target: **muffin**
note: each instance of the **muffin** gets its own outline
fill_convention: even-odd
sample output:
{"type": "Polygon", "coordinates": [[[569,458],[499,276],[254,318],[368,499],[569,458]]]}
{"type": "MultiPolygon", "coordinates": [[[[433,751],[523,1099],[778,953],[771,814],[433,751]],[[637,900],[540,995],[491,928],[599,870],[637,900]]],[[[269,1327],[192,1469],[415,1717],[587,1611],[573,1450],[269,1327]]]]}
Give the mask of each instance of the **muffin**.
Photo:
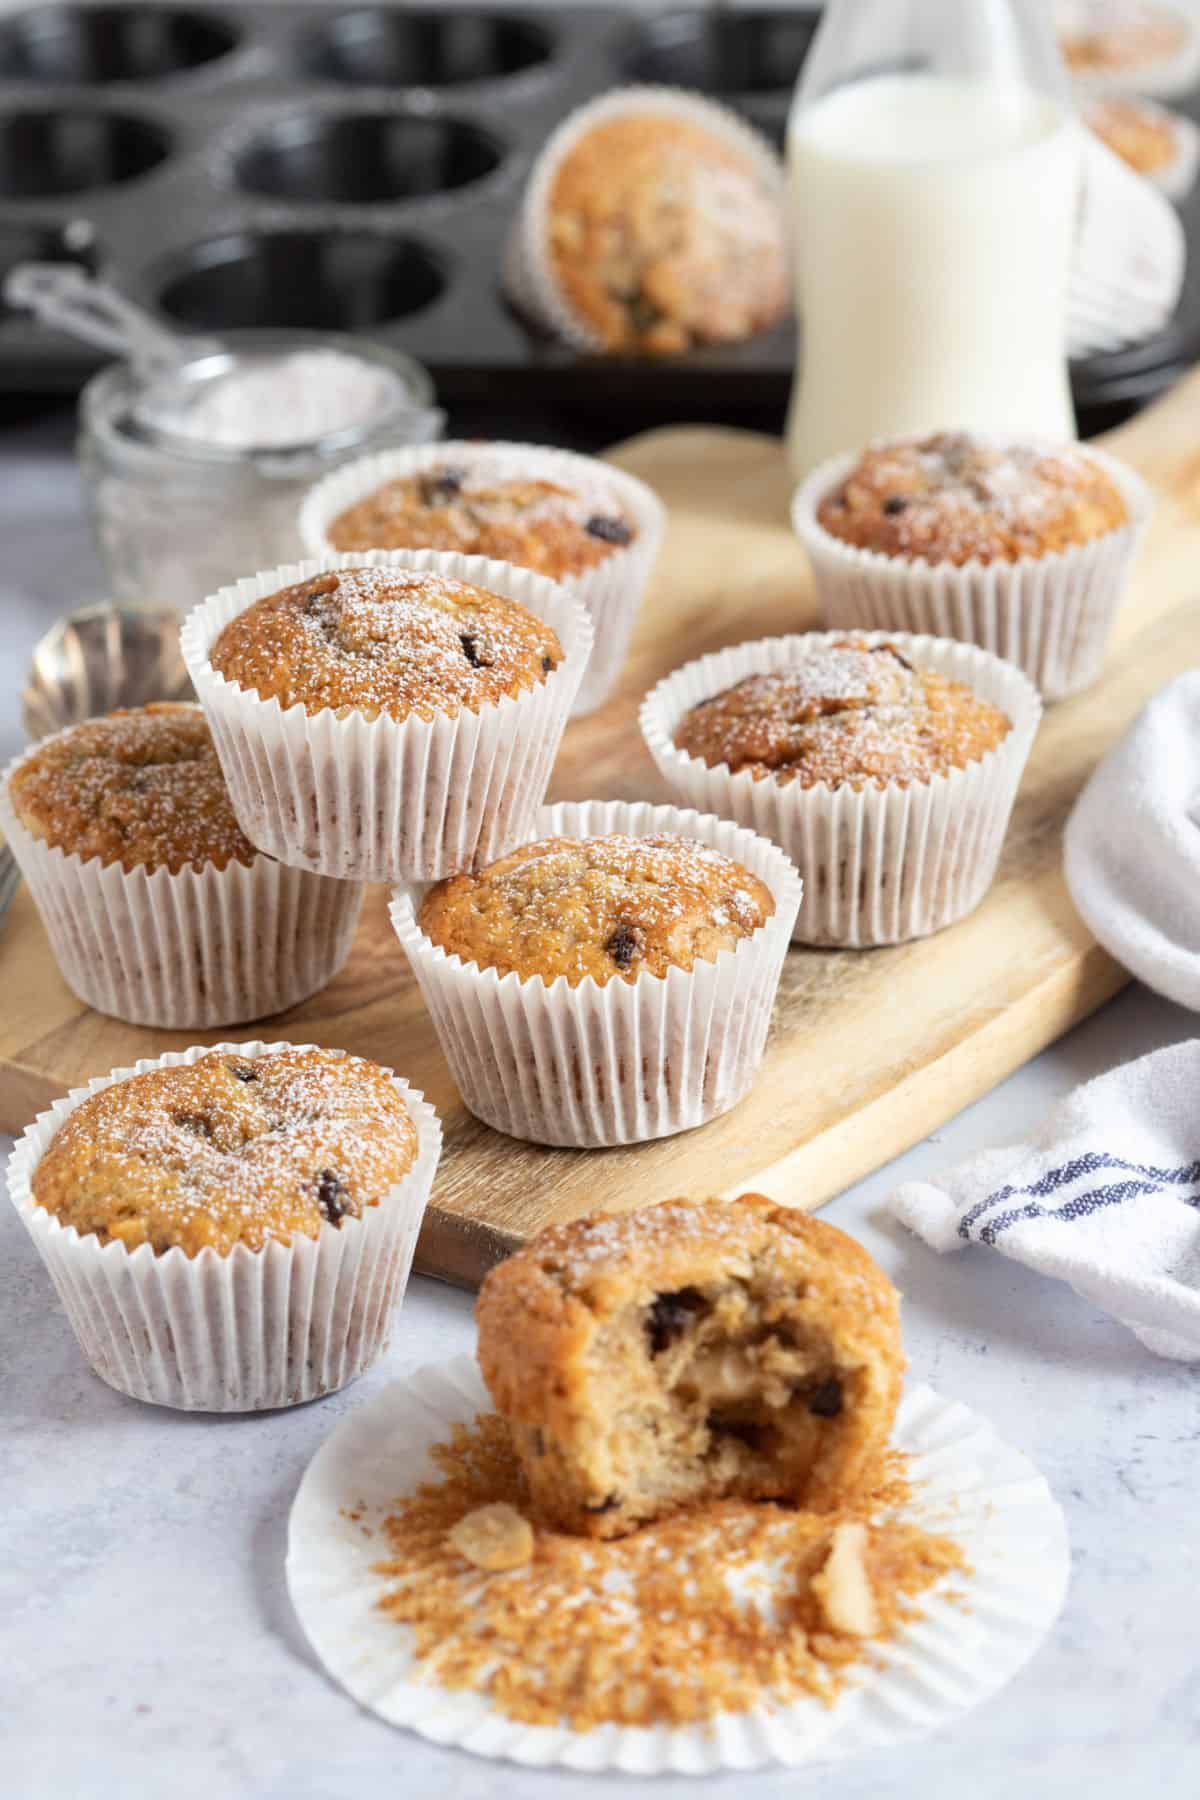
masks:
{"type": "Polygon", "coordinates": [[[897,1290],[861,1246],[840,1230],[753,1194],[732,1200],[676,1200],[615,1216],[598,1215],[546,1230],[488,1274],[477,1305],[479,1365],[498,1410],[508,1422],[536,1513],[559,1530],[600,1538],[619,1537],[670,1512],[727,1498],[783,1501],[818,1512],[841,1506],[876,1473],[894,1421],[904,1370],[897,1290]]]}
{"type": "Polygon", "coordinates": [[[1059,698],[1086,686],[1101,670],[1108,638],[1149,505],[1148,491],[1133,471],[1090,447],[979,437],[957,432],[875,445],[858,455],[836,458],[817,469],[801,487],[793,502],[793,523],[811,558],[819,598],[828,624],[956,637],[982,646],[1023,668],[1047,698],[1059,698]]]}
{"type": "Polygon", "coordinates": [[[349,953],[362,901],[362,886],[286,867],[255,849],[238,824],[204,714],[197,705],[156,703],[107,715],[60,732],[17,759],[0,782],[0,823],[29,884],[65,980],[83,1002],[133,1023],[176,1028],[208,1028],[262,1017],[295,1004],[331,981],[349,953]]]}
{"type": "Polygon", "coordinates": [[[1122,9],[1076,1],[1060,8],[1059,50],[1071,74],[1082,77],[1113,76],[1130,78],[1134,84],[1141,73],[1178,56],[1187,47],[1190,36],[1188,22],[1176,12],[1137,0],[1130,0],[1122,9]]]}
{"type": "Polygon", "coordinates": [[[783,854],[750,831],[669,807],[594,802],[541,809],[539,838],[472,875],[459,875],[431,889],[397,892],[391,912],[465,1105],[485,1122],[519,1139],[577,1147],[644,1141],[686,1129],[726,1111],[747,1092],[762,1057],[772,1005],[800,895],[796,873],[783,854]]]}
{"type": "Polygon", "coordinates": [[[1012,728],[1007,715],[963,684],[931,668],[916,668],[894,643],[856,638],[836,640],[783,667],[754,673],[687,710],[672,735],[675,748],[713,768],[812,787],[906,786],[949,774],[997,748],[1012,728]]]}
{"type": "Polygon", "coordinates": [[[328,476],[309,493],[301,512],[300,529],[307,553],[317,556],[364,550],[425,547],[486,556],[533,570],[563,584],[587,606],[596,627],[592,655],[574,710],[578,714],[592,710],[609,694],[620,670],[662,534],[664,511],[654,492],[636,478],[587,457],[530,445],[453,442],[388,452],[352,463],[328,476]]]}
{"type": "Polygon", "coordinates": [[[273,570],[213,595],[189,615],[181,634],[185,661],[209,718],[239,821],[255,844],[291,864],[346,879],[432,879],[498,853],[523,836],[542,795],[590,647],[592,625],[579,601],[542,576],[485,559],[426,550],[378,552],[273,570]]]}
{"type": "Polygon", "coordinates": [[[667,832],[643,836],[614,833],[602,837],[578,839],[552,837],[520,848],[475,873],[455,876],[431,889],[420,908],[419,925],[432,944],[466,963],[550,985],[561,976],[573,987],[588,978],[601,987],[615,979],[633,982],[648,974],[664,979],[670,969],[691,970],[697,961],[711,962],[759,929],[776,910],[769,887],[745,868],[698,841],[667,832]]]}
{"type": "Polygon", "coordinates": [[[864,948],[928,935],[974,910],[992,882],[1022,771],[1040,718],[1040,701],[1025,675],[988,653],[950,640],[894,634],[815,633],[750,642],[698,659],[665,678],[642,702],[640,728],[658,769],[681,803],[717,813],[770,837],[786,851],[803,878],[805,898],[793,932],[797,942],[864,948]]]}
{"type": "Polygon", "coordinates": [[[223,1044],[137,1064],[73,1092],[29,1127],[14,1152],[9,1174],[10,1194],[44,1259],[86,1356],[99,1376],[134,1398],[186,1408],[232,1411],[292,1404],[343,1386],[370,1365],[384,1347],[390,1316],[404,1289],[440,1146],[440,1126],[432,1109],[391,1072],[340,1051],[288,1045],[223,1044]]]}
{"type": "Polygon", "coordinates": [[[1112,94],[1099,97],[1084,110],[1084,121],[1093,134],[1136,173],[1148,179],[1170,197],[1179,199],[1188,191],[1194,179],[1200,141],[1195,124],[1185,116],[1173,113],[1141,97],[1112,94]]]}
{"type": "Polygon", "coordinates": [[[776,322],[788,309],[788,283],[781,166],[767,143],[720,106],[672,90],[630,87],[575,112],[551,138],[528,184],[509,261],[509,285],[517,304],[578,346],[612,354],[660,356],[678,354],[709,344],[744,340],[776,322]]]}

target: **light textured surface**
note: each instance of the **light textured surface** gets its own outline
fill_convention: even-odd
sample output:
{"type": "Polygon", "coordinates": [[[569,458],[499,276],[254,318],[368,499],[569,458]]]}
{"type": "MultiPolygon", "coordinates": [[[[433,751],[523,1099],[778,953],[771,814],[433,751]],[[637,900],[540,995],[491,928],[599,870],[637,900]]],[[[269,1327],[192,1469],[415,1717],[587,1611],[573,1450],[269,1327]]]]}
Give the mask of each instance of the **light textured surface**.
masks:
{"type": "Polygon", "coordinates": [[[333,1424],[407,1369],[471,1348],[470,1298],[426,1281],[414,1281],[383,1363],[348,1393],[288,1413],[223,1420],[158,1412],[112,1394],[86,1372],[26,1236],[9,1208],[0,1211],[0,1356],[5,1453],[0,1462],[0,1790],[28,1800],[123,1800],[134,1794],[185,1800],[514,1800],[568,1800],[712,1794],[744,1800],[818,1793],[826,1800],[1011,1800],[1015,1792],[1040,1800],[1114,1800],[1152,1788],[1157,1800],[1192,1800],[1196,1787],[1200,1658],[1194,1623],[1197,1578],[1195,1374],[1153,1358],[1122,1330],[1058,1285],[978,1250],[944,1260],[883,1218],[880,1201],[898,1175],[930,1175],[982,1145],[1018,1139],[1068,1087],[1123,1058],[1190,1034],[1194,1018],[1133,989],[931,1140],[830,1206],[823,1215],[859,1234],[903,1288],[912,1374],[976,1408],[1041,1467],[1066,1512],[1074,1550],[1074,1578],[1063,1617],[1032,1663],[990,1704],[929,1741],[802,1778],[788,1771],[656,1784],[518,1771],[425,1744],[364,1714],[314,1667],[283,1587],[286,1516],[305,1465],[333,1424]]]}

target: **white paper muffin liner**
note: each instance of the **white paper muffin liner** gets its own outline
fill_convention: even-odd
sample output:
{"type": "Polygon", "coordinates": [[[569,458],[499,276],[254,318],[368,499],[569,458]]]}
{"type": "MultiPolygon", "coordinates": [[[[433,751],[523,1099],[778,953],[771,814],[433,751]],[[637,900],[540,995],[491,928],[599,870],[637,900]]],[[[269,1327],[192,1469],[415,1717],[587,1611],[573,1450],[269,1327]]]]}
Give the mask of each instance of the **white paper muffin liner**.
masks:
{"type": "Polygon", "coordinates": [[[1167,16],[1181,26],[1184,34],[1178,49],[1166,56],[1109,70],[1067,71],[1075,94],[1085,99],[1112,92],[1163,98],[1184,93],[1195,85],[1200,72],[1200,29],[1195,18],[1179,6],[1167,4],[1165,0],[1151,0],[1144,6],[1137,3],[1114,6],[1112,0],[1060,0],[1055,10],[1055,23],[1059,32],[1102,29],[1122,13],[1136,15],[1141,12],[1167,16]]]}
{"type": "Polygon", "coordinates": [[[364,895],[361,883],[335,881],[258,855],[251,864],[187,866],[178,872],[87,860],[40,841],[19,822],[7,793],[10,777],[31,752],[25,752],[0,775],[0,826],[33,896],[63,978],[77,997],[97,1010],[135,1024],[174,1029],[208,1029],[249,1022],[285,1010],[327,986],[349,955],[364,895]]]}
{"type": "Polygon", "coordinates": [[[419,1091],[394,1077],[418,1132],[418,1157],[407,1174],[362,1215],[322,1229],[317,1240],[297,1233],[290,1244],[273,1241],[259,1251],[238,1244],[227,1256],[207,1247],[191,1258],[177,1247],[157,1255],[147,1243],[130,1252],[121,1241],[102,1244],[95,1234],[81,1235],[34,1201],[30,1184],[39,1161],[62,1122],[86,1097],[138,1073],[192,1063],[213,1049],[249,1057],[287,1046],[257,1041],[194,1047],[114,1071],[72,1091],[36,1118],[17,1142],[6,1170],[10,1198],[42,1257],[87,1361],[104,1382],[135,1399],[180,1409],[236,1412],[294,1405],[340,1389],[366,1370],[385,1349],[392,1317],[405,1291],[423,1214],[440,1154],[442,1133],[438,1116],[419,1091]]]}
{"type": "Polygon", "coordinates": [[[1174,314],[1183,286],[1187,256],[1186,237],[1178,215],[1163,193],[1134,171],[1091,132],[1083,132],[1083,176],[1080,207],[1068,289],[1067,320],[1068,354],[1079,359],[1141,342],[1162,330],[1174,314]]]}
{"type": "Polygon", "coordinates": [[[767,139],[732,111],[702,95],[666,86],[640,85],[614,89],[574,110],[554,129],[533,165],[503,254],[502,276],[505,288],[517,308],[556,337],[587,353],[603,349],[601,339],[589,322],[571,309],[557,280],[548,251],[547,219],[551,191],[562,161],[584,133],[612,118],[660,113],[688,119],[723,138],[747,157],[769,192],[777,197],[784,230],[786,181],[782,161],[767,139]]]}
{"type": "Polygon", "coordinates": [[[595,802],[541,808],[528,839],[670,832],[699,841],[740,862],[770,888],[777,910],[763,926],[712,962],[698,961],[690,972],[673,966],[664,978],[645,974],[632,983],[616,978],[601,987],[588,976],[573,988],[562,975],[551,985],[467,963],[433,944],[416,922],[425,889],[399,890],[392,900],[391,920],[413,968],[462,1100],[473,1114],[507,1135],[541,1144],[586,1148],[638,1142],[678,1133],[727,1112],[748,1092],[761,1060],[778,982],[802,890],[796,871],[776,845],[734,824],[688,810],[639,803],[595,802]]]}
{"type": "Polygon", "coordinates": [[[498,856],[527,837],[534,812],[544,796],[557,750],[590,653],[594,627],[580,598],[535,573],[481,557],[425,550],[332,555],[261,573],[212,594],[186,617],[181,634],[182,655],[210,725],[238,821],[250,841],[282,862],[343,879],[365,881],[434,879],[498,856]],[[209,651],[224,626],[255,601],[325,571],[366,566],[423,570],[470,582],[521,603],[556,630],[564,658],[541,684],[473,711],[396,720],[282,706],[215,672],[209,651]]]}
{"type": "Polygon", "coordinates": [[[793,934],[795,942],[862,948],[925,936],[960,919],[979,904],[993,880],[1017,790],[1041,715],[1041,704],[1030,682],[1014,667],[970,645],[901,633],[860,633],[868,643],[891,642],[917,667],[935,669],[964,683],[1007,713],[1013,727],[999,746],[974,762],[927,782],[886,788],[812,787],[715,767],[675,747],[674,733],[687,710],[751,674],[786,668],[845,635],[837,632],[785,636],[748,642],[704,656],[666,676],[645,698],[639,715],[642,734],[660,773],[682,803],[732,819],[780,844],[797,867],[804,883],[804,899],[793,934]]]}
{"type": "Polygon", "coordinates": [[[585,1731],[515,1722],[475,1690],[449,1690],[422,1676],[413,1661],[411,1632],[378,1609],[388,1581],[373,1568],[387,1549],[377,1530],[400,1494],[437,1475],[427,1451],[492,1405],[470,1357],[426,1367],[379,1392],[340,1423],[309,1464],[292,1507],[286,1574],[293,1607],[316,1655],[330,1676],[368,1711],[437,1743],[524,1765],[632,1775],[699,1774],[821,1762],[908,1743],[942,1727],[998,1693],[1033,1655],[1061,1611],[1070,1573],[1066,1522],[1042,1475],[979,1415],[921,1385],[909,1385],[901,1402],[892,1442],[908,1455],[913,1497],[902,1518],[960,1543],[969,1564],[924,1597],[923,1614],[850,1674],[849,1684],[831,1707],[811,1697],[676,1727],[597,1726],[585,1731]]]}
{"type": "MultiPolygon", "coordinates": [[[[1171,161],[1159,169],[1148,172],[1140,178],[1149,181],[1172,201],[1182,200],[1193,187],[1200,159],[1200,128],[1185,115],[1139,95],[1128,97],[1145,113],[1169,125],[1174,140],[1175,150],[1171,161]]],[[[1126,97],[1101,94],[1084,111],[1084,120],[1095,135],[1095,127],[1091,124],[1092,108],[1108,99],[1126,97]]]]}
{"type": "Polygon", "coordinates": [[[665,528],[665,509],[654,491],[636,477],[585,456],[539,446],[502,442],[449,442],[384,452],[357,460],[332,473],[309,492],[301,508],[299,526],[305,554],[316,558],[338,554],[326,533],[336,517],[389,481],[408,478],[448,463],[477,470],[482,465],[498,480],[525,477],[557,482],[602,510],[617,503],[637,533],[629,545],[615,547],[596,566],[561,578],[559,585],[585,603],[595,628],[591,655],[571,715],[580,717],[602,705],[616,683],[665,528]]]}
{"type": "MultiPolygon", "coordinates": [[[[1102,467],[1122,492],[1128,515],[1127,523],[1078,546],[1009,562],[930,563],[857,548],[828,533],[818,522],[817,506],[853,469],[859,453],[834,457],[813,471],[793,497],[791,522],[809,554],[824,620],[830,627],[909,632],[977,644],[1023,669],[1047,700],[1059,699],[1087,687],[1102,671],[1108,641],[1153,503],[1149,488],[1131,468],[1090,445],[1075,449],[1102,467]]],[[[1063,446],[1031,440],[1031,447],[1055,451],[1063,446]]]]}

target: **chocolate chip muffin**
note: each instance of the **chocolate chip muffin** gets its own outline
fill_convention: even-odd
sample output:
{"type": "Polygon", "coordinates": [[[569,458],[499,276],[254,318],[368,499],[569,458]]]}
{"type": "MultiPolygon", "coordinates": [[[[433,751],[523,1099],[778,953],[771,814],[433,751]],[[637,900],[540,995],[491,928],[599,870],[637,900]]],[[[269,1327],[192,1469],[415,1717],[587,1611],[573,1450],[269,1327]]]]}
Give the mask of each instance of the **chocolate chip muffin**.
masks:
{"type": "Polygon", "coordinates": [[[831,1226],[754,1194],[734,1200],[677,1200],[614,1217],[598,1215],[544,1231],[487,1276],[477,1305],[479,1363],[498,1410],[508,1420],[534,1507],[559,1529],[600,1538],[620,1536],[670,1512],[726,1497],[787,1501],[818,1511],[832,1508],[875,1472],[894,1420],[904,1366],[896,1289],[858,1242],[831,1226]]]}
{"type": "Polygon", "coordinates": [[[544,683],[564,655],[555,631],[516,600],[435,572],[383,566],[345,569],[321,574],[258,600],[227,623],[212,648],[211,665],[219,674],[266,700],[276,699],[284,709],[300,703],[309,714],[331,709],[341,717],[357,712],[370,720],[385,714],[395,721],[471,712],[544,683]]]}
{"type": "Polygon", "coordinates": [[[1124,16],[1087,22],[1087,8],[1063,8],[1063,21],[1058,34],[1059,49],[1069,70],[1076,75],[1133,75],[1151,65],[1176,56],[1188,42],[1187,22],[1168,10],[1138,1],[1123,8],[1124,16]]]}
{"type": "Polygon", "coordinates": [[[980,698],[967,685],[935,670],[916,668],[896,646],[853,637],[817,647],[790,667],[752,674],[685,712],[674,733],[675,747],[707,765],[810,788],[820,784],[858,788],[927,781],[975,761],[1003,742],[1011,722],[998,707],[980,698]]]}
{"type": "Polygon", "coordinates": [[[455,876],[430,889],[420,909],[419,926],[432,943],[469,964],[551,984],[562,975],[573,988],[588,976],[601,987],[618,978],[631,983],[643,975],[665,976],[670,968],[690,970],[697,961],[710,961],[759,929],[776,910],[766,884],[735,861],[697,841],[666,833],[642,838],[621,834],[577,840],[554,837],[520,847],[475,873],[455,876]]]}
{"type": "Polygon", "coordinates": [[[1129,517],[1123,494],[1109,473],[1083,449],[1073,445],[1052,449],[1016,442],[983,441],[964,433],[940,433],[921,439],[871,446],[816,507],[819,527],[844,544],[889,557],[957,565],[1015,561],[1083,545],[1127,523],[1129,517]]]}
{"type": "Polygon", "coordinates": [[[599,120],[584,129],[559,162],[549,186],[546,227],[549,266],[567,307],[610,353],[673,354],[707,343],[745,339],[777,320],[786,310],[788,289],[781,199],[749,147],[717,127],[648,101],[645,113],[630,112],[599,120]]]}
{"type": "Polygon", "coordinates": [[[164,868],[175,874],[187,866],[250,864],[258,854],[238,826],[204,713],[195,705],[154,703],[135,709],[125,709],[88,721],[48,740],[21,763],[10,778],[8,797],[19,821],[36,840],[82,859],[119,864],[126,870],[164,868]]]}
{"type": "Polygon", "coordinates": [[[273,1239],[287,1244],[296,1233],[313,1238],[376,1205],[415,1163],[418,1145],[417,1128],[388,1071],[339,1051],[287,1046],[252,1057],[215,1051],[188,1065],[154,1069],[113,1084],[82,1102],[59,1128],[32,1175],[35,1202],[81,1234],[124,1243],[130,1251],[148,1243],[157,1254],[178,1246],[189,1258],[210,1247],[224,1256],[239,1244],[258,1251],[273,1239]]]}
{"type": "Polygon", "coordinates": [[[1087,127],[1135,172],[1148,177],[1159,175],[1174,163],[1179,153],[1179,135],[1171,116],[1166,110],[1141,99],[1118,95],[1109,95],[1098,99],[1085,110],[1084,119],[1087,127]]]}
{"type": "Polygon", "coordinates": [[[637,531],[615,495],[599,481],[585,494],[551,480],[505,474],[485,455],[472,462],[446,461],[414,475],[390,480],[337,516],[327,530],[328,540],[337,551],[424,547],[482,555],[535,570],[554,579],[581,574],[633,542],[637,531]]]}

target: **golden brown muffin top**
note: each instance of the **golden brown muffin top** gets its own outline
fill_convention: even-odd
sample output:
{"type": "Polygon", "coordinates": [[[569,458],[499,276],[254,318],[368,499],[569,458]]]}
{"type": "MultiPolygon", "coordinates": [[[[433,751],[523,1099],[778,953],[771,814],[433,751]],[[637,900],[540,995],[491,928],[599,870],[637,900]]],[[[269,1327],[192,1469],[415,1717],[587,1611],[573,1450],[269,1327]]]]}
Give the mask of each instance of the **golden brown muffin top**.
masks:
{"type": "Polygon", "coordinates": [[[475,873],[455,876],[432,887],[421,906],[419,924],[431,941],[466,962],[550,984],[562,974],[573,987],[589,976],[600,986],[617,977],[631,983],[644,974],[663,976],[671,966],[690,970],[696,961],[709,961],[758,929],[776,910],[767,885],[740,864],[697,841],[665,833],[643,838],[621,834],[578,840],[554,837],[520,847],[475,873]]]}
{"type": "Polygon", "coordinates": [[[34,837],[86,861],[98,857],[103,864],[119,863],[127,870],[165,868],[176,874],[188,865],[251,863],[257,854],[237,823],[207,723],[198,705],[154,703],[135,709],[123,709],[79,725],[46,741],[26,759],[10,778],[9,797],[19,820],[34,837]]]}
{"type": "Polygon", "coordinates": [[[675,747],[713,767],[725,764],[735,773],[748,769],[756,780],[769,776],[807,788],[817,785],[863,787],[924,782],[980,758],[1003,740],[1012,726],[1004,713],[963,684],[934,670],[914,668],[895,646],[852,638],[819,648],[785,669],[749,676],[689,710],[680,721],[674,736],[675,747]]]}
{"type": "Polygon", "coordinates": [[[225,1255],[239,1242],[257,1251],[272,1239],[288,1242],[297,1233],[311,1238],[378,1203],[417,1159],[416,1126],[391,1075],[377,1065],[339,1051],[282,1046],[254,1057],[214,1051],[194,1063],[137,1074],[89,1097],[63,1122],[33,1173],[33,1200],[80,1233],[123,1242],[130,1251],[148,1242],[157,1254],[177,1245],[190,1257],[208,1246],[225,1255]]]}
{"type": "Polygon", "coordinates": [[[481,555],[522,566],[556,579],[589,569],[632,542],[637,532],[611,490],[597,481],[585,494],[548,480],[501,475],[486,457],[476,462],[445,462],[409,477],[389,481],[340,514],[328,529],[329,540],[338,551],[424,547],[481,555]]]}
{"type": "Polygon", "coordinates": [[[664,1299],[647,1320],[648,1331],[672,1331],[672,1303],[685,1307],[687,1292],[702,1283],[747,1276],[765,1261],[782,1285],[798,1280],[821,1283],[835,1297],[852,1338],[868,1334],[878,1353],[900,1359],[899,1294],[886,1274],[856,1239],[825,1222],[751,1192],[732,1199],[674,1199],[628,1212],[594,1215],[546,1228],[490,1271],[480,1290],[477,1308],[481,1370],[499,1409],[510,1418],[535,1422],[555,1407],[556,1362],[567,1342],[573,1348],[602,1324],[605,1316],[631,1299],[664,1299]],[[514,1343],[522,1347],[519,1357],[505,1352],[514,1343]]]}
{"type": "Polygon", "coordinates": [[[671,354],[705,343],[746,338],[781,317],[788,295],[782,207],[748,152],[699,122],[666,113],[614,117],[587,128],[564,156],[551,183],[548,205],[549,252],[554,274],[571,310],[591,325],[607,351],[671,354]]]}
{"type": "Polygon", "coordinates": [[[1087,108],[1084,116],[1087,127],[1138,174],[1152,175],[1170,166],[1176,157],[1178,148],[1176,130],[1169,114],[1159,108],[1132,97],[1113,95],[1100,98],[1087,108]]]}
{"type": "Polygon", "coordinates": [[[225,625],[210,654],[213,667],[223,676],[286,708],[298,703],[312,714],[330,707],[341,716],[358,711],[370,720],[384,713],[397,721],[470,711],[541,684],[563,658],[556,632],[520,603],[486,589],[430,571],[366,567],[327,572],[259,600],[225,625]]]}
{"type": "Polygon", "coordinates": [[[939,433],[926,438],[876,446],[865,451],[850,472],[818,505],[817,520],[826,531],[845,543],[880,554],[935,563],[1014,561],[1023,556],[1036,557],[1082,544],[1126,523],[1128,514],[1120,489],[1097,461],[1072,445],[1051,451],[1026,445],[986,443],[963,433],[939,433]]]}
{"type": "Polygon", "coordinates": [[[1063,28],[1058,35],[1060,52],[1069,69],[1076,74],[1115,72],[1134,70],[1175,55],[1187,41],[1187,27],[1181,20],[1151,5],[1139,5],[1126,10],[1129,16],[1095,28],[1063,28]]]}

